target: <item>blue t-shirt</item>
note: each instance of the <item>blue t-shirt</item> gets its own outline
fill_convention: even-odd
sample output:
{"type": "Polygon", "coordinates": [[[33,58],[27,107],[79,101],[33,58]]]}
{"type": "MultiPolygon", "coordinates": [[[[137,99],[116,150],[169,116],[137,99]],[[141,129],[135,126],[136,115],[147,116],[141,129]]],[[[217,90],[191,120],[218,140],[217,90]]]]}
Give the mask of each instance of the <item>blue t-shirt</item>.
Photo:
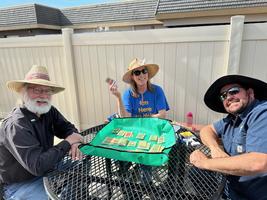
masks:
{"type": "MultiPolygon", "coordinates": [[[[238,117],[236,117],[229,115],[223,119],[218,121],[213,124],[218,136],[222,139],[223,145],[225,150],[228,154],[232,156],[241,154],[251,152],[267,153],[267,101],[261,101],[255,100],[252,104],[245,109],[238,117]]],[[[230,175],[227,177],[229,185],[230,193],[232,199],[267,199],[267,173],[257,174],[259,175],[249,176],[234,176],[230,175]]]]}
{"type": "Polygon", "coordinates": [[[152,84],[153,91],[151,91],[147,90],[144,94],[141,94],[136,98],[132,96],[132,93],[130,88],[125,91],[123,97],[123,101],[125,108],[127,112],[131,113],[131,116],[136,117],[145,117],[153,115],[151,114],[156,114],[161,110],[165,109],[164,110],[168,111],[169,110],[169,106],[164,93],[161,87],[156,85],[152,84]]]}

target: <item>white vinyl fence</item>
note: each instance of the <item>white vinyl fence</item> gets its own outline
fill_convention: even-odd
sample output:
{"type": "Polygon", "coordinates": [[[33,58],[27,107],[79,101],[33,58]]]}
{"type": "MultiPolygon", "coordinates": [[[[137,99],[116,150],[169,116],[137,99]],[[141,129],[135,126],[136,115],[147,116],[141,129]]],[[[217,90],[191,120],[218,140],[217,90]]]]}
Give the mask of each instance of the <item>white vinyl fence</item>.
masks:
{"type": "Polygon", "coordinates": [[[244,16],[234,16],[231,21],[231,25],[181,28],[133,31],[73,34],[72,29],[63,29],[62,35],[52,35],[29,37],[0,39],[0,66],[1,74],[0,79],[1,83],[0,94],[1,98],[0,105],[0,117],[4,117],[14,106],[18,96],[6,88],[6,81],[16,79],[23,79],[25,74],[34,63],[47,66],[52,80],[66,87],[65,91],[54,96],[53,103],[64,115],[68,119],[82,129],[103,123],[107,116],[116,112],[116,101],[109,91],[105,79],[109,77],[116,79],[122,93],[127,86],[121,79],[129,63],[134,57],[145,58],[148,63],[156,63],[161,67],[159,72],[151,81],[163,87],[171,109],[168,113],[168,118],[177,121],[183,121],[187,112],[193,112],[195,123],[205,124],[210,123],[223,116],[208,109],[203,102],[204,93],[210,84],[219,77],[226,74],[237,73],[252,76],[267,81],[267,69],[265,65],[267,61],[267,23],[249,24],[244,24],[244,16]]]}

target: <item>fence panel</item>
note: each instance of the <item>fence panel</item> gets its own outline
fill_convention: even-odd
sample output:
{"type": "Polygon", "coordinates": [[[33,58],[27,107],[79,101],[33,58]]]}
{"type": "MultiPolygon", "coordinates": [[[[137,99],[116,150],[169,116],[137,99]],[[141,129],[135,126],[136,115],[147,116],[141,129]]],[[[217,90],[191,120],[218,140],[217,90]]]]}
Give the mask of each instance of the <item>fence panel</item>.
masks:
{"type": "Polygon", "coordinates": [[[134,57],[145,58],[148,63],[157,63],[160,67],[160,71],[152,80],[152,82],[160,85],[164,90],[169,102],[171,109],[168,113],[168,118],[179,121],[183,121],[186,113],[190,111],[194,113],[196,123],[207,123],[208,119],[212,120],[221,116],[215,113],[210,113],[203,102],[203,95],[211,81],[227,71],[228,35],[227,30],[230,26],[220,26],[216,27],[151,30],[129,32],[105,33],[75,34],[73,38],[73,42],[75,55],[75,66],[77,73],[77,77],[79,88],[80,109],[83,113],[81,119],[81,123],[82,127],[88,127],[104,121],[106,117],[116,111],[116,99],[111,95],[105,82],[106,77],[110,77],[116,79],[118,83],[120,91],[123,93],[127,86],[121,79],[126,70],[129,63],[134,57]],[[92,70],[86,71],[85,68],[92,70]]]}
{"type": "MultiPolygon", "coordinates": [[[[66,87],[65,92],[55,95],[53,99],[55,106],[70,120],[75,120],[73,114],[73,93],[69,86],[69,78],[75,76],[77,92],[79,122],[78,126],[84,129],[104,122],[107,116],[117,111],[115,97],[111,95],[105,80],[108,77],[116,79],[121,93],[128,87],[121,79],[126,70],[129,63],[134,57],[145,58],[147,62],[160,65],[160,71],[151,81],[163,87],[171,109],[168,113],[168,118],[178,121],[183,121],[187,112],[191,111],[194,115],[194,122],[204,124],[209,123],[221,117],[221,115],[211,111],[204,105],[203,98],[205,91],[214,80],[227,73],[229,52],[234,50],[229,48],[229,25],[224,26],[215,26],[149,30],[116,32],[94,33],[73,34],[71,47],[74,55],[74,75],[69,72],[65,67],[66,60],[61,35],[52,35],[33,37],[0,39],[0,67],[2,74],[0,78],[0,94],[2,98],[0,104],[0,117],[4,117],[12,108],[16,101],[17,95],[7,90],[5,84],[7,80],[22,79],[33,63],[47,66],[52,80],[66,87]]],[[[267,77],[266,59],[267,45],[267,24],[245,24],[240,59],[239,73],[256,77],[266,81],[267,77]]]]}

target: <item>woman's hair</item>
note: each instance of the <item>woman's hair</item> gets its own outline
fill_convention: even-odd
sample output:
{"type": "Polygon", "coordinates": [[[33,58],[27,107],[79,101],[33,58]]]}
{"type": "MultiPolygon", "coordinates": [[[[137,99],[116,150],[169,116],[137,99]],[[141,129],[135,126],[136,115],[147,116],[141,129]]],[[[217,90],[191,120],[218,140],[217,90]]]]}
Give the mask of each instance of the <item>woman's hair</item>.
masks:
{"type": "MultiPolygon", "coordinates": [[[[130,84],[132,96],[136,98],[140,97],[139,96],[139,95],[138,91],[137,86],[134,80],[131,80],[130,84]]],[[[149,79],[147,82],[147,89],[151,92],[155,91],[154,90],[154,88],[153,88],[151,83],[149,79]]]]}

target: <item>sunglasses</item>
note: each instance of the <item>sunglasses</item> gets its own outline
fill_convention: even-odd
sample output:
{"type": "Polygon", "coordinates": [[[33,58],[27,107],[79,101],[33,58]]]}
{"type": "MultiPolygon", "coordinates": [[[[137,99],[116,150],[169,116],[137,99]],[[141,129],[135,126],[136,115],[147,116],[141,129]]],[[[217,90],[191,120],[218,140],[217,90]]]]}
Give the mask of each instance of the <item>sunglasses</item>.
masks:
{"type": "Polygon", "coordinates": [[[42,89],[38,88],[28,87],[28,89],[31,89],[34,94],[40,95],[41,94],[50,95],[54,94],[54,91],[51,89],[42,89]]]}
{"type": "Polygon", "coordinates": [[[228,94],[232,96],[238,94],[239,93],[241,88],[236,86],[234,87],[233,87],[221,93],[219,97],[222,102],[226,99],[227,99],[228,94]]]}
{"type": "Polygon", "coordinates": [[[148,73],[148,70],[147,69],[143,69],[141,70],[137,70],[133,71],[132,75],[133,73],[135,76],[139,76],[141,73],[146,74],[148,73]]]}

